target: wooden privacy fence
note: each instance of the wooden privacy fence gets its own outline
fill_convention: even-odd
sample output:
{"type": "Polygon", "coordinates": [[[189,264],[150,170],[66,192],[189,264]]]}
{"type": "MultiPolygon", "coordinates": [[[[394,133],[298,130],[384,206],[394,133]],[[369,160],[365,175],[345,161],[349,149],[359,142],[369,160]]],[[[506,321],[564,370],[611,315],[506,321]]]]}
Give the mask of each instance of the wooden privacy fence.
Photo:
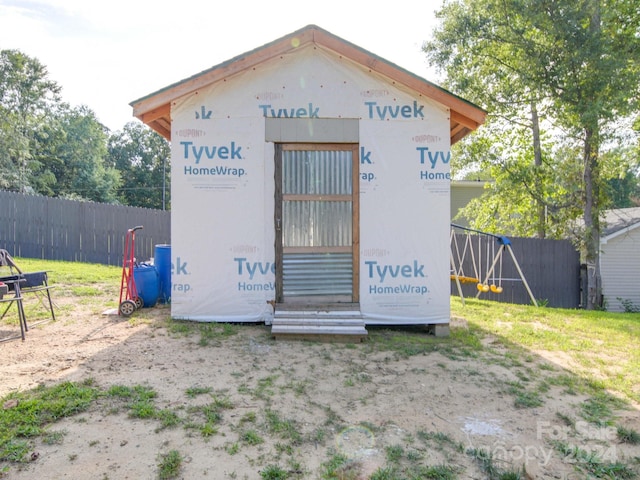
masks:
{"type": "Polygon", "coordinates": [[[145,228],[135,233],[135,256],[140,261],[145,261],[154,256],[155,244],[170,244],[170,212],[150,209],[77,201],[0,191],[0,248],[6,249],[15,257],[21,257],[84,262],[111,265],[122,265],[124,252],[124,238],[128,229],[140,225],[145,228]]]}
{"type": "MultiPolygon", "coordinates": [[[[512,237],[508,237],[515,257],[535,299],[541,304],[558,308],[579,308],[581,291],[580,280],[580,261],[579,254],[570,241],[512,237]]],[[[458,246],[458,251],[463,259],[462,270],[468,279],[478,276],[483,282],[501,246],[495,237],[486,235],[455,233],[455,240],[452,239],[452,254],[457,265],[455,241],[458,246]],[[461,255],[468,239],[467,248],[473,248],[473,255],[468,251],[461,255]]],[[[488,283],[495,284],[501,283],[502,293],[482,292],[478,298],[517,304],[532,304],[531,298],[509,253],[503,251],[502,271],[498,263],[488,283]]],[[[474,298],[478,294],[477,283],[471,281],[461,284],[463,296],[467,298],[474,298]]],[[[451,295],[459,295],[456,282],[451,280],[451,295]]]]}
{"type": "MultiPolygon", "coordinates": [[[[124,251],[124,239],[127,229],[143,224],[144,228],[136,233],[135,255],[139,261],[146,261],[155,255],[155,244],[170,244],[170,212],[157,210],[68,200],[0,191],[0,248],[8,250],[12,256],[55,260],[78,261],[111,265],[122,265],[124,251]]],[[[540,302],[551,307],[580,308],[580,256],[570,241],[509,237],[512,249],[534,297],[540,302]]],[[[530,304],[531,300],[510,255],[505,253],[502,260],[502,270],[497,266],[491,282],[501,281],[502,293],[481,293],[480,298],[519,304],[530,304]]],[[[471,254],[467,252],[464,257],[463,269],[466,277],[477,275],[483,280],[487,270],[500,246],[493,236],[471,234],[469,244],[473,247],[477,273],[475,273],[471,254]]],[[[476,297],[478,291],[475,283],[462,283],[462,291],[466,298],[476,297]]],[[[468,234],[455,233],[458,245],[462,250],[468,234]]],[[[456,283],[451,280],[451,294],[458,295],[456,283]]]]}

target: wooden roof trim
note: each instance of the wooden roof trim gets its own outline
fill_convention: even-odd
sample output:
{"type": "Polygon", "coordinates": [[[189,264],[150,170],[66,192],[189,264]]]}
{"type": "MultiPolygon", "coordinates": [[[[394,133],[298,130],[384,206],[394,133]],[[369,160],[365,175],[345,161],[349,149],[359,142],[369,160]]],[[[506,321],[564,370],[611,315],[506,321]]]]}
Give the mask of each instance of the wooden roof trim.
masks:
{"type": "Polygon", "coordinates": [[[130,103],[133,108],[133,115],[160,133],[166,138],[170,139],[171,122],[170,115],[171,102],[175,99],[233,75],[252,68],[268,60],[288,53],[308,44],[313,44],[346,58],[385,77],[449,108],[452,130],[458,123],[464,127],[451,132],[452,145],[485,122],[486,113],[483,109],[404,69],[332,34],[314,25],[310,25],[306,27],[211,68],[130,103]]]}
{"type": "Polygon", "coordinates": [[[171,140],[171,130],[170,126],[165,126],[166,122],[163,122],[159,120],[158,121],[154,121],[147,124],[147,125],[162,136],[169,141],[171,140]]]}
{"type": "Polygon", "coordinates": [[[138,100],[131,103],[133,110],[133,115],[139,118],[150,109],[155,109],[168,104],[175,99],[233,75],[254,67],[272,58],[282,55],[313,41],[313,31],[309,30],[287,36],[245,54],[236,57],[168,87],[156,93],[138,100]],[[292,45],[294,38],[301,42],[296,46],[292,45]]]}
{"type": "Polygon", "coordinates": [[[462,129],[457,133],[451,135],[451,140],[450,138],[451,145],[452,145],[461,140],[472,131],[466,127],[462,129]]]}
{"type": "Polygon", "coordinates": [[[475,121],[469,117],[464,115],[459,112],[455,110],[450,110],[450,116],[451,122],[459,123],[472,130],[477,129],[484,121],[484,119],[480,122],[475,121]]]}
{"type": "Polygon", "coordinates": [[[474,125],[474,129],[484,122],[486,114],[483,110],[467,101],[397,66],[322,30],[316,30],[314,37],[316,43],[348,58],[396,82],[406,86],[419,93],[442,104],[457,112],[461,120],[465,117],[471,119],[464,122],[468,126],[474,125]]]}
{"type": "Polygon", "coordinates": [[[452,137],[464,130],[469,130],[468,128],[461,124],[456,122],[450,121],[450,136],[452,137]]]}
{"type": "Polygon", "coordinates": [[[154,109],[141,114],[139,118],[142,122],[147,124],[156,120],[160,118],[165,117],[170,118],[170,113],[171,107],[170,103],[166,103],[154,109]]]}

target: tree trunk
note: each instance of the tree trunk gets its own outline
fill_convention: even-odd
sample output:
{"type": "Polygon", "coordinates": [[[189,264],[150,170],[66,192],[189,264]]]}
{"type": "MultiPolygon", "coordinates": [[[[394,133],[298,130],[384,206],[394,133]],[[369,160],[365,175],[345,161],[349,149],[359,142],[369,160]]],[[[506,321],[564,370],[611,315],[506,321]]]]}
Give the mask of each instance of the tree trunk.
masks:
{"type": "Polygon", "coordinates": [[[585,199],[584,214],[585,235],[584,233],[585,260],[587,271],[586,309],[591,310],[601,307],[600,270],[599,260],[600,244],[600,231],[599,184],[598,145],[597,133],[590,129],[586,129],[585,133],[584,154],[583,152],[585,199]]]}
{"type": "Polygon", "coordinates": [[[531,114],[533,141],[534,159],[534,189],[536,193],[537,229],[537,237],[543,239],[546,235],[546,211],[544,203],[541,197],[542,193],[541,177],[542,155],[540,136],[539,119],[535,101],[531,101],[531,114]]]}
{"type": "MultiPolygon", "coordinates": [[[[600,247],[600,216],[601,210],[599,194],[600,177],[599,166],[599,146],[600,138],[598,121],[588,118],[583,118],[585,127],[584,152],[583,162],[584,166],[585,202],[584,213],[585,234],[584,238],[585,246],[585,260],[587,271],[586,309],[593,310],[602,307],[600,265],[599,261],[600,247]]],[[[591,0],[593,10],[589,27],[591,37],[599,39],[601,32],[600,0],[591,0]]]]}

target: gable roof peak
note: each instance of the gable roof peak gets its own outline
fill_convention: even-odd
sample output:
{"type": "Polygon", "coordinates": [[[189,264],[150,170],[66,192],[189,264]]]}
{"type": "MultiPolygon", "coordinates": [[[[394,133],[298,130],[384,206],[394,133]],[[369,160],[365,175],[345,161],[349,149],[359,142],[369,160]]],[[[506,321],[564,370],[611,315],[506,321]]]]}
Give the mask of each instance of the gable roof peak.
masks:
{"type": "Polygon", "coordinates": [[[231,59],[134,101],[129,104],[133,107],[133,115],[169,140],[171,135],[171,101],[235,74],[254,67],[273,58],[294,51],[303,45],[313,43],[333,52],[416,92],[441,104],[450,109],[450,139],[453,144],[480,126],[485,121],[486,111],[462,98],[404,69],[313,24],[309,25],[248,52],[239,55],[231,59]]]}

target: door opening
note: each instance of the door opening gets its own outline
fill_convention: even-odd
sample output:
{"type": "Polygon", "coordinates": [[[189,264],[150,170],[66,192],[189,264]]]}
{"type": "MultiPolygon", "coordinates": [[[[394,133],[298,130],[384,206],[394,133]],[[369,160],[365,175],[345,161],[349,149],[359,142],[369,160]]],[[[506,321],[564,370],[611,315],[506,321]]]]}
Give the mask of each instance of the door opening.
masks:
{"type": "Polygon", "coordinates": [[[276,189],[275,214],[276,244],[276,302],[281,303],[358,303],[359,273],[359,162],[357,144],[276,144],[275,173],[276,189]]]}

